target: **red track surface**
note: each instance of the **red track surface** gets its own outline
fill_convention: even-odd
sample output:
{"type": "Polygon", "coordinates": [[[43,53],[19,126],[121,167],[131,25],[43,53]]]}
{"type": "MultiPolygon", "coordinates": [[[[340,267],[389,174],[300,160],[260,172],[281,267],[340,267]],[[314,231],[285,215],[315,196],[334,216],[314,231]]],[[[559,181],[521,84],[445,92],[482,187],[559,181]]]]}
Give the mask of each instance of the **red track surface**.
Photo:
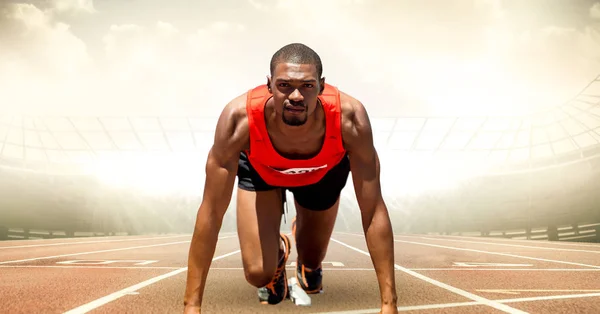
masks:
{"type": "MultiPolygon", "coordinates": [[[[600,313],[600,244],[566,243],[441,236],[398,235],[395,239],[396,276],[400,311],[430,313],[600,313]]],[[[36,240],[0,242],[0,307],[4,313],[91,313],[182,313],[182,300],[185,284],[189,235],[179,236],[146,236],[36,240]]],[[[223,234],[219,242],[208,280],[203,306],[203,313],[346,313],[377,313],[379,309],[379,290],[364,238],[361,234],[334,233],[324,265],[324,294],[312,295],[312,307],[299,307],[288,301],[278,305],[260,305],[257,300],[256,289],[246,283],[241,266],[238,241],[235,234],[223,234]]],[[[295,262],[294,251],[287,264],[295,262]]]]}

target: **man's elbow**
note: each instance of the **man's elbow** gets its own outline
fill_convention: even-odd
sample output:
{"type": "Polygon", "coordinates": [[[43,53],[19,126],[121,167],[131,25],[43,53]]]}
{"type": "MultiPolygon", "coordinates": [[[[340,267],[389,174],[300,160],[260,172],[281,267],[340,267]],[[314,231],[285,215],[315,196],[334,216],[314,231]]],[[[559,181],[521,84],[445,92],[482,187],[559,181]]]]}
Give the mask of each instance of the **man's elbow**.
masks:
{"type": "Polygon", "coordinates": [[[213,234],[219,231],[222,225],[225,211],[218,211],[216,206],[211,205],[207,202],[203,201],[200,206],[198,210],[196,215],[196,219],[194,227],[194,233],[197,234],[202,231],[202,233],[208,232],[209,234],[213,234]]]}
{"type": "Polygon", "coordinates": [[[372,226],[379,228],[383,224],[389,224],[390,219],[387,207],[383,199],[379,198],[370,204],[366,205],[362,211],[362,216],[363,224],[366,230],[372,226]]]}

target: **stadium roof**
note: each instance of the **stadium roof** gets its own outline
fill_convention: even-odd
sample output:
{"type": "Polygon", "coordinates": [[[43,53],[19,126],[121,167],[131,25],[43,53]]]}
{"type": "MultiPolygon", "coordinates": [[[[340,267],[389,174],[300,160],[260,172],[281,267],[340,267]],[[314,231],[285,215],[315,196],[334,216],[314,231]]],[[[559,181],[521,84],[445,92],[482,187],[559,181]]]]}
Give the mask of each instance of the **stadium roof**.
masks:
{"type": "MultiPolygon", "coordinates": [[[[583,157],[581,152],[600,145],[600,76],[587,86],[575,97],[565,104],[533,115],[514,117],[371,117],[377,149],[392,153],[414,154],[422,153],[474,155],[501,163],[523,163],[530,167],[545,163],[555,163],[565,156],[583,157]]],[[[216,117],[52,117],[0,116],[0,164],[11,165],[18,168],[41,164],[61,164],[65,165],[83,163],[107,156],[113,157],[131,153],[205,153],[209,149],[213,139],[216,117]]]]}

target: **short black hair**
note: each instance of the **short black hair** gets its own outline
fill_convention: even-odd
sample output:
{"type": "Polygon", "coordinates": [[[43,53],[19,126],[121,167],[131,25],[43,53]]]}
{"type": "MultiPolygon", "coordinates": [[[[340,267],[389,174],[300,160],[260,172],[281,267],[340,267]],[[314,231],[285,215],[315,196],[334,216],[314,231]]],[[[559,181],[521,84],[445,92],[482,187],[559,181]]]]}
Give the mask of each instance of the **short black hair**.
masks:
{"type": "Polygon", "coordinates": [[[303,44],[299,43],[291,43],[281,48],[275,52],[271,59],[270,66],[270,71],[272,76],[277,65],[281,63],[310,64],[315,65],[317,71],[318,79],[320,79],[322,75],[323,70],[321,60],[318,54],[314,50],[307,46],[303,44]]]}

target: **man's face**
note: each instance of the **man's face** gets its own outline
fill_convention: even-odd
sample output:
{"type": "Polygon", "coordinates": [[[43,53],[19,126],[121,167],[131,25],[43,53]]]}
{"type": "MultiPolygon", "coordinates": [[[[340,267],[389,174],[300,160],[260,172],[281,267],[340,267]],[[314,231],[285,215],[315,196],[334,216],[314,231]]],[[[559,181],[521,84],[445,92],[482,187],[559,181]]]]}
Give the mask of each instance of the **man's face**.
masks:
{"type": "Polygon", "coordinates": [[[284,122],[291,126],[299,126],[304,124],[316,108],[318,96],[322,93],[324,86],[324,79],[319,79],[315,66],[310,64],[302,64],[282,63],[277,65],[272,77],[269,78],[267,83],[273,96],[275,111],[281,115],[284,122]]]}

